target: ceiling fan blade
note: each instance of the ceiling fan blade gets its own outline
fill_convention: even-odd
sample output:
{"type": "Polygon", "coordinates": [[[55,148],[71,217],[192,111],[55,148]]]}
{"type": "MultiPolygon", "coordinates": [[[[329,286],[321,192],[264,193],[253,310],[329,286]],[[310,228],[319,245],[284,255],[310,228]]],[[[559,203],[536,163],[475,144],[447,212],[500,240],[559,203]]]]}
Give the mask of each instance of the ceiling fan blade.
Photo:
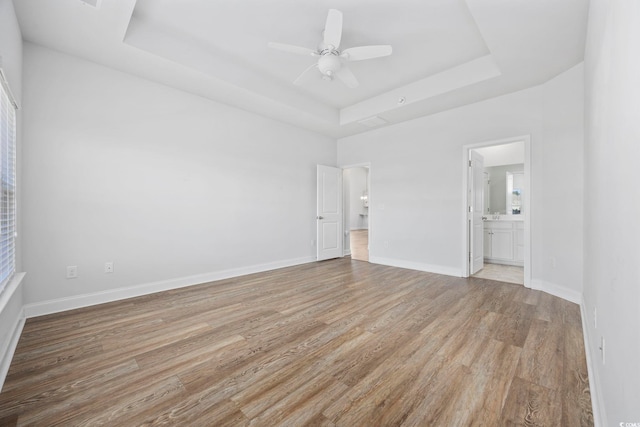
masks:
{"type": "Polygon", "coordinates": [[[330,9],[327,18],[324,31],[324,42],[325,46],[332,46],[337,50],[339,46],[341,41],[343,18],[342,12],[338,10],[334,9],[330,9]]]}
{"type": "Polygon", "coordinates": [[[391,55],[392,51],[392,47],[389,45],[374,45],[370,46],[365,46],[350,48],[344,50],[341,55],[344,58],[349,61],[356,61],[369,59],[381,57],[391,55]]]}
{"type": "Polygon", "coordinates": [[[319,54],[315,50],[303,47],[286,44],[271,42],[269,42],[268,45],[271,48],[279,50],[290,53],[309,56],[316,56],[319,54]]]}
{"type": "Polygon", "coordinates": [[[336,70],[335,76],[344,83],[347,87],[351,88],[355,88],[359,86],[359,83],[355,76],[346,66],[342,66],[337,72],[336,70]]]}
{"type": "Polygon", "coordinates": [[[294,81],[293,84],[298,86],[302,85],[307,81],[308,81],[312,74],[310,71],[317,67],[317,63],[314,63],[309,67],[302,72],[294,81]]]}

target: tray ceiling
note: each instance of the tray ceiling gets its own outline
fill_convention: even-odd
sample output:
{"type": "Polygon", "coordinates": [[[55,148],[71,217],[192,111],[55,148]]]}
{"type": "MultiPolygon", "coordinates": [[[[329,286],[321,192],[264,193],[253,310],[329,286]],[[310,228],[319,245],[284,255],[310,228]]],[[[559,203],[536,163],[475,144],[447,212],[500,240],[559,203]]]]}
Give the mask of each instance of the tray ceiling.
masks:
{"type": "Polygon", "coordinates": [[[369,130],[372,117],[380,117],[384,126],[540,84],[582,61],[586,28],[588,0],[539,0],[527,3],[510,0],[402,0],[391,2],[356,0],[339,4],[329,1],[300,2],[280,0],[211,1],[207,0],[104,0],[87,4],[79,0],[32,0],[15,4],[24,39],[227,104],[329,135],[338,137],[369,130]],[[313,57],[298,56],[267,48],[268,42],[286,43],[315,49],[321,40],[327,13],[330,8],[338,8],[344,15],[342,48],[389,43],[393,48],[392,56],[350,63],[349,67],[361,82],[358,88],[350,89],[337,80],[325,82],[318,74],[301,86],[293,86],[292,81],[315,61],[313,57]]]}

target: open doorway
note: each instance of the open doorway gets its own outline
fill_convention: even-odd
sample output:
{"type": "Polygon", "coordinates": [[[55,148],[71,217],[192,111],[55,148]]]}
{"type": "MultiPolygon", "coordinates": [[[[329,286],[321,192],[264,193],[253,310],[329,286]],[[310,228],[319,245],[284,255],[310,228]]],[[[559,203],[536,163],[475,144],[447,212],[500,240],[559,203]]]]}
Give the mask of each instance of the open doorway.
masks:
{"type": "Polygon", "coordinates": [[[350,255],[352,259],[362,261],[369,261],[369,236],[370,232],[369,201],[370,169],[368,165],[345,167],[343,171],[344,241],[345,255],[350,255]]]}
{"type": "Polygon", "coordinates": [[[464,151],[465,160],[464,199],[464,242],[465,254],[463,271],[465,277],[472,276],[513,283],[523,284],[530,288],[530,228],[529,224],[530,212],[530,136],[509,139],[465,146],[464,151]]]}

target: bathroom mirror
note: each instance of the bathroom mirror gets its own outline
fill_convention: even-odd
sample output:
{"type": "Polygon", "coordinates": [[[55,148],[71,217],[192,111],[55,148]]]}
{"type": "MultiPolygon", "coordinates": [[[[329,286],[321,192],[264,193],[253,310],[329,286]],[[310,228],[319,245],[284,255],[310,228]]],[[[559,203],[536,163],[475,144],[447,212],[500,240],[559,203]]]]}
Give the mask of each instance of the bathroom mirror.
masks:
{"type": "Polygon", "coordinates": [[[523,203],[522,191],[524,187],[524,172],[514,172],[506,171],[506,214],[518,215],[523,213],[523,203]]]}
{"type": "Polygon", "coordinates": [[[512,176],[517,175],[515,179],[517,185],[514,187],[520,189],[520,212],[523,212],[522,202],[524,199],[522,196],[522,189],[524,189],[524,163],[520,164],[514,164],[485,167],[486,178],[484,212],[488,214],[498,213],[499,214],[513,214],[512,199],[511,197],[514,185],[512,180],[511,189],[507,190],[508,184],[508,173],[512,176]]]}

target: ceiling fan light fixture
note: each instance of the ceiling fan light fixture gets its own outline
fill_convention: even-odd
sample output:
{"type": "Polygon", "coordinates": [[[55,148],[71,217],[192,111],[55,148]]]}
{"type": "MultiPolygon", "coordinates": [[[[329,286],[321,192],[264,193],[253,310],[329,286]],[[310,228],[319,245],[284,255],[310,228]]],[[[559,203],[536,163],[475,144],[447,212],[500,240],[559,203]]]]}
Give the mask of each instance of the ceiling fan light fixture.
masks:
{"type": "Polygon", "coordinates": [[[318,68],[322,74],[331,77],[337,71],[341,68],[341,63],[338,57],[334,55],[325,55],[320,58],[318,64],[318,68]]]}

